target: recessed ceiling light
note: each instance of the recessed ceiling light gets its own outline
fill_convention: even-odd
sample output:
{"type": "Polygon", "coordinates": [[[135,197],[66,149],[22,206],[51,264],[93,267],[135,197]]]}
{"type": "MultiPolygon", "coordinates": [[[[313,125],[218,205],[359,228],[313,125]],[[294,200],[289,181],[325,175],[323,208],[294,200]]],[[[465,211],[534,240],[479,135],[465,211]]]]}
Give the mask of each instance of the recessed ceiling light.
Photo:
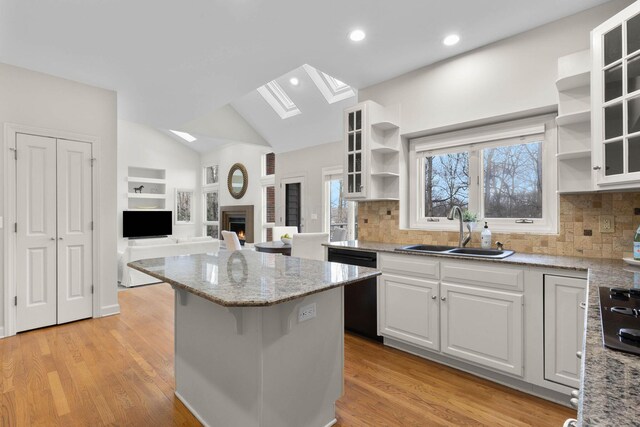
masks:
{"type": "Polygon", "coordinates": [[[192,142],[198,139],[194,137],[194,136],[188,133],[184,132],[177,131],[173,130],[169,130],[174,134],[188,142],[192,142]]]}
{"type": "Polygon", "coordinates": [[[294,86],[298,86],[299,82],[298,78],[294,77],[293,77],[289,79],[290,83],[290,84],[294,86]]]}
{"type": "Polygon", "coordinates": [[[448,46],[452,46],[458,43],[460,39],[460,37],[459,36],[455,34],[451,34],[444,38],[443,43],[444,45],[448,46]]]}
{"type": "Polygon", "coordinates": [[[358,42],[364,40],[366,36],[365,32],[361,30],[357,29],[358,30],[354,30],[349,34],[349,38],[353,41],[358,42]]]}

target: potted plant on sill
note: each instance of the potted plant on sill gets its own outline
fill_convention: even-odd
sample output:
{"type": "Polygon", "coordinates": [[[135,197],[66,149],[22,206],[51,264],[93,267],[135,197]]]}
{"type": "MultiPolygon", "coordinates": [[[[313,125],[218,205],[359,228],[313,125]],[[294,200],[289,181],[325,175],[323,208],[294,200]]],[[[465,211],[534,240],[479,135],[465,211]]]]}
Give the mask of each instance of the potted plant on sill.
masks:
{"type": "Polygon", "coordinates": [[[477,223],[478,219],[478,214],[469,210],[465,209],[463,212],[463,222],[470,234],[473,231],[477,223]]]}

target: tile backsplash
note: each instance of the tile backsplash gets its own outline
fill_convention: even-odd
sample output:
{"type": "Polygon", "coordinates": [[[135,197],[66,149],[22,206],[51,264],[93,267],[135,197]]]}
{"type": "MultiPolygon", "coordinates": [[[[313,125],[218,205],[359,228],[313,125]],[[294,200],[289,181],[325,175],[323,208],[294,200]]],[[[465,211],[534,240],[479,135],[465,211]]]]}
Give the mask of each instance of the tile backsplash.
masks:
{"type": "MultiPolygon", "coordinates": [[[[640,222],[640,192],[618,192],[614,193],[595,193],[564,195],[560,196],[559,234],[493,233],[491,240],[504,242],[505,248],[526,253],[579,256],[594,258],[614,258],[631,257],[634,234],[640,222]],[[604,214],[614,217],[615,227],[614,232],[604,233],[600,232],[599,220],[604,214]]],[[[399,201],[358,202],[359,240],[405,244],[438,244],[456,246],[458,242],[458,233],[433,231],[399,229],[399,201]]],[[[474,231],[470,246],[480,247],[480,229],[474,231]]]]}

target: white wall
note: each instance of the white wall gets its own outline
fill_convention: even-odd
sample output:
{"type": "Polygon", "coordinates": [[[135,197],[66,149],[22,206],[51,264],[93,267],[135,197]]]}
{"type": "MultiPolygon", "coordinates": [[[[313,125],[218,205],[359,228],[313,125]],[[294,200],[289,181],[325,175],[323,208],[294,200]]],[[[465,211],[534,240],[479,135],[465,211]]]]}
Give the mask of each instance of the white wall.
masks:
{"type": "Polygon", "coordinates": [[[616,0],[603,5],[477,49],[450,59],[425,67],[359,91],[360,101],[371,99],[383,105],[401,104],[401,130],[403,134],[418,133],[437,128],[551,106],[557,104],[557,91],[555,85],[558,57],[589,48],[590,44],[590,31],[599,24],[633,2],[628,0],[616,0]]]}
{"type": "Polygon", "coordinates": [[[160,169],[166,169],[166,209],[175,211],[175,189],[195,189],[194,207],[195,219],[194,223],[190,225],[173,225],[173,236],[200,236],[202,232],[201,219],[201,191],[200,154],[162,132],[148,126],[122,120],[118,120],[118,129],[118,246],[121,251],[128,243],[122,237],[122,211],[128,208],[128,184],[127,180],[129,167],[138,167],[160,169]]]}
{"type": "Polygon", "coordinates": [[[281,218],[284,213],[282,203],[282,190],[279,183],[283,178],[299,176],[304,176],[305,180],[303,192],[303,221],[304,227],[303,232],[322,232],[324,216],[323,197],[323,181],[322,172],[323,168],[338,167],[343,167],[344,146],[342,141],[338,141],[304,149],[276,154],[276,224],[280,225],[284,224],[281,218]],[[316,219],[312,219],[315,214],[316,219]]]}
{"type": "MultiPolygon", "coordinates": [[[[102,89],[9,65],[0,63],[0,124],[9,123],[89,135],[99,138],[100,148],[100,237],[100,263],[99,267],[101,308],[99,314],[118,313],[116,263],[116,166],[117,150],[116,139],[117,119],[116,92],[102,89]]],[[[2,234],[11,232],[6,216],[6,211],[3,200],[6,183],[0,173],[0,210],[4,219],[2,234]]],[[[0,293],[0,327],[4,322],[2,293],[0,293]]],[[[4,244],[3,240],[0,244],[0,265],[3,272],[4,244]]],[[[8,153],[3,149],[0,153],[0,164],[4,165],[5,157],[8,153]]],[[[0,146],[4,146],[4,130],[0,134],[0,146]]],[[[0,282],[4,288],[4,276],[0,276],[0,282]]]]}
{"type": "Polygon", "coordinates": [[[202,155],[201,160],[201,166],[204,167],[217,164],[219,167],[219,206],[244,205],[254,205],[254,230],[255,242],[261,242],[261,236],[262,218],[264,214],[262,207],[262,186],[261,182],[262,166],[262,156],[272,151],[272,147],[267,147],[241,143],[233,143],[207,153],[202,155]],[[248,172],[248,187],[244,196],[240,199],[236,199],[231,196],[227,187],[227,177],[231,166],[236,163],[242,163],[246,168],[248,172]]]}

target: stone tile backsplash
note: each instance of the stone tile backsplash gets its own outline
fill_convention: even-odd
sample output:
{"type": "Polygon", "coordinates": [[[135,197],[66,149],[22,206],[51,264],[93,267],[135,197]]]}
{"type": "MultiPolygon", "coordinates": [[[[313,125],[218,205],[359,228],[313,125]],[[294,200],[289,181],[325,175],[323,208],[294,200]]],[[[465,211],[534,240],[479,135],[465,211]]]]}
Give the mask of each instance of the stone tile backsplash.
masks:
{"type": "MultiPolygon", "coordinates": [[[[554,235],[542,234],[508,233],[492,233],[493,242],[500,241],[505,244],[505,248],[526,253],[578,256],[593,258],[613,258],[632,257],[632,249],[634,234],[640,222],[640,192],[618,192],[614,193],[596,193],[560,195],[559,233],[554,235]],[[612,215],[616,223],[614,231],[609,233],[600,233],[599,220],[601,215],[612,215]]],[[[399,229],[399,201],[373,201],[371,202],[359,202],[358,209],[359,239],[365,241],[406,244],[436,244],[456,246],[458,241],[458,233],[420,230],[399,229]]],[[[480,247],[480,228],[474,231],[470,246],[480,247]]]]}

